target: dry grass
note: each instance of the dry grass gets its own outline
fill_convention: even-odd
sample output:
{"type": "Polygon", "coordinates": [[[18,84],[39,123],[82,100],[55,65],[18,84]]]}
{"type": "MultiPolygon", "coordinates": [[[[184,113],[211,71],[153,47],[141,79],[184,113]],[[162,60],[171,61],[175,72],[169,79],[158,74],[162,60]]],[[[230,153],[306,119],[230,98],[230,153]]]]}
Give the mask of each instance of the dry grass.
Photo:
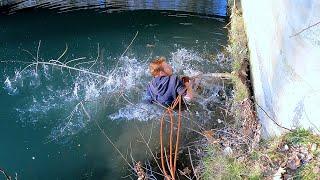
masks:
{"type": "Polygon", "coordinates": [[[260,125],[257,121],[254,108],[253,102],[251,98],[251,93],[249,89],[249,57],[247,45],[247,39],[241,12],[235,5],[231,9],[231,14],[229,26],[229,44],[226,49],[232,59],[232,79],[234,91],[233,104],[231,111],[234,115],[236,121],[232,124],[228,124],[228,128],[223,130],[223,133],[217,136],[219,130],[214,133],[213,142],[219,142],[219,145],[213,145],[208,142],[208,149],[205,157],[203,160],[204,169],[203,174],[204,179],[261,179],[261,171],[260,167],[248,160],[260,140],[260,125]],[[226,156],[225,151],[229,148],[233,150],[232,154],[226,156]]]}
{"type": "Polygon", "coordinates": [[[243,22],[243,18],[240,10],[236,7],[232,7],[231,12],[229,32],[229,44],[227,47],[227,51],[231,56],[233,60],[232,65],[232,70],[235,93],[235,97],[234,99],[236,103],[240,102],[245,99],[249,98],[250,94],[248,88],[248,83],[247,83],[249,68],[248,70],[249,63],[248,61],[249,57],[247,45],[247,38],[243,22]]]}

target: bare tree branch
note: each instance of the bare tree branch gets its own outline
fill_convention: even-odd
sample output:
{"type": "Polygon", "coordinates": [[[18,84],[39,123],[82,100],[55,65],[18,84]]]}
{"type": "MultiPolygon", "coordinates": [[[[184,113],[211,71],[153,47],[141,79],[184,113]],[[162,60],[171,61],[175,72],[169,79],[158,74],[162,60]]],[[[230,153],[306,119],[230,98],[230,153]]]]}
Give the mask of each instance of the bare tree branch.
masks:
{"type": "Polygon", "coordinates": [[[1,168],[0,169],[0,172],[5,176],[6,180],[12,180],[12,178],[5,172],[6,171],[1,168]]]}

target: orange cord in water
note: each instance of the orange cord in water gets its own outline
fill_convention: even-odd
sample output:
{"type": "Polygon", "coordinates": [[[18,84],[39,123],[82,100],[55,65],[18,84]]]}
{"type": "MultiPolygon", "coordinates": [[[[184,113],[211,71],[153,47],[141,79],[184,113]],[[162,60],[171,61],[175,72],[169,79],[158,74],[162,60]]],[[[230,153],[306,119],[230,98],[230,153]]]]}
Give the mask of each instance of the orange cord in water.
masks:
{"type": "Polygon", "coordinates": [[[172,105],[173,106],[168,107],[161,118],[160,123],[160,136],[161,160],[162,168],[165,178],[169,180],[175,180],[176,164],[178,155],[179,141],[181,125],[181,95],[179,95],[175,100],[172,105]],[[169,145],[169,162],[168,167],[171,177],[168,175],[165,166],[164,159],[164,155],[163,136],[163,129],[164,119],[166,114],[169,114],[170,120],[170,126],[169,145]],[[178,122],[175,146],[174,159],[172,159],[173,157],[173,141],[174,121],[173,110],[179,103],[178,122]]]}
{"type": "Polygon", "coordinates": [[[161,148],[160,146],[161,150],[161,163],[163,172],[166,179],[169,179],[169,177],[166,171],[165,165],[164,162],[164,154],[163,149],[164,151],[163,142],[163,124],[166,113],[165,111],[160,121],[160,144],[161,148]]]}
{"type": "Polygon", "coordinates": [[[173,170],[173,174],[175,174],[176,168],[176,164],[178,152],[179,144],[180,131],[181,127],[181,96],[177,97],[179,98],[179,105],[178,120],[178,125],[176,137],[176,143],[175,152],[174,163],[173,170]]]}

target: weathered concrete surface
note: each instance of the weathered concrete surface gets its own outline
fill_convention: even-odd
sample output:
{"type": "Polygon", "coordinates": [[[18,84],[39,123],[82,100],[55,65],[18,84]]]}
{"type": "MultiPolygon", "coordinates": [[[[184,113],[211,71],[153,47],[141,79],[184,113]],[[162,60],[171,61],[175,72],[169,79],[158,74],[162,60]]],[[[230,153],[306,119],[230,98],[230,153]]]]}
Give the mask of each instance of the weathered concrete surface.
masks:
{"type": "MultiPolygon", "coordinates": [[[[255,97],[256,102],[260,106],[274,119],[281,125],[288,128],[298,127],[310,128],[320,134],[320,126],[320,24],[310,28],[298,34],[295,34],[306,28],[320,21],[320,0],[261,0],[257,1],[251,0],[242,0],[242,8],[250,52],[251,67],[255,97]]],[[[263,128],[263,134],[265,137],[283,132],[283,129],[278,126],[257,106],[258,116],[261,121],[263,128]]]]}

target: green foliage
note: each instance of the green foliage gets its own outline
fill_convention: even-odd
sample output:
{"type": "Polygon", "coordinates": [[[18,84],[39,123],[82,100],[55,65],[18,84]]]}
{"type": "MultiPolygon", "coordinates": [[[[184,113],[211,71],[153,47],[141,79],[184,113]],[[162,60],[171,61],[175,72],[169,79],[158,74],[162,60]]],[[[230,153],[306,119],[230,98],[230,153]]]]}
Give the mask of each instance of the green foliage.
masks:
{"type": "Polygon", "coordinates": [[[302,180],[313,180],[320,179],[320,171],[319,173],[320,164],[316,164],[318,163],[315,161],[311,162],[310,162],[299,169],[299,171],[298,171],[295,179],[302,180]]]}
{"type": "Polygon", "coordinates": [[[259,167],[255,167],[254,169],[249,175],[248,179],[251,180],[259,180],[263,178],[261,170],[259,167]]]}
{"type": "Polygon", "coordinates": [[[225,179],[231,179],[229,180],[238,179],[242,179],[242,177],[247,170],[245,166],[241,163],[235,159],[233,158],[232,158],[228,159],[228,161],[226,175],[225,179]]]}
{"type": "Polygon", "coordinates": [[[219,179],[226,180],[249,179],[255,180],[261,178],[261,172],[259,168],[260,167],[254,167],[246,166],[246,163],[240,161],[234,157],[226,156],[222,154],[220,149],[216,148],[213,146],[209,145],[209,147],[207,150],[207,155],[206,157],[202,159],[204,164],[203,179],[206,180],[219,179]]]}
{"type": "Polygon", "coordinates": [[[284,140],[289,144],[294,145],[306,145],[308,143],[315,143],[319,145],[320,143],[320,137],[312,134],[311,132],[305,129],[300,128],[298,129],[297,129],[292,132],[290,132],[284,136],[284,140]]]}
{"type": "Polygon", "coordinates": [[[238,76],[238,74],[241,74],[244,69],[242,69],[247,67],[243,65],[246,63],[245,61],[249,56],[247,48],[247,39],[245,30],[243,22],[242,14],[241,13],[237,8],[233,7],[231,10],[231,19],[229,31],[229,44],[227,48],[227,50],[230,54],[233,60],[232,63],[232,71],[235,73],[232,79],[234,86],[234,101],[235,103],[239,103],[244,100],[244,99],[249,97],[249,94],[247,86],[242,82],[238,76]]]}
{"type": "Polygon", "coordinates": [[[249,94],[247,86],[241,82],[241,81],[238,77],[234,76],[233,75],[232,79],[234,86],[235,92],[234,97],[234,101],[235,103],[239,103],[245,99],[249,97],[249,94]]]}

